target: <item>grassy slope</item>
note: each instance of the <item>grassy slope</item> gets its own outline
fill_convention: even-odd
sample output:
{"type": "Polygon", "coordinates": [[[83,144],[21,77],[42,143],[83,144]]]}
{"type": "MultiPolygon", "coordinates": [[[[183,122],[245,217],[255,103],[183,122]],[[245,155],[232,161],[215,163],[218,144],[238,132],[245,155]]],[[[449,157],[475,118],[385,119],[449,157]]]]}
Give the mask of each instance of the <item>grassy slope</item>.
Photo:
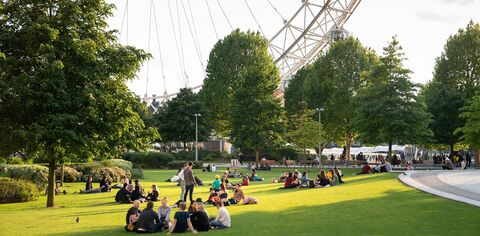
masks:
{"type": "MultiPolygon", "coordinates": [[[[479,208],[429,195],[403,185],[396,178],[397,174],[383,174],[359,176],[352,176],[353,170],[346,170],[344,179],[348,183],[341,186],[321,189],[303,189],[279,190],[280,185],[268,182],[256,183],[243,189],[246,195],[256,196],[261,202],[259,205],[231,206],[227,208],[232,216],[232,228],[222,231],[209,232],[208,235],[264,235],[285,234],[285,232],[295,232],[295,235],[316,235],[320,233],[327,235],[477,235],[480,231],[480,212],[479,208]]],[[[46,198],[42,197],[35,202],[0,205],[0,235],[117,235],[126,234],[123,230],[126,210],[131,206],[112,203],[116,190],[112,192],[86,195],[69,194],[56,197],[57,209],[45,209],[46,198]],[[75,223],[76,216],[80,217],[80,224],[75,223]]],[[[172,200],[177,200],[180,187],[162,181],[173,175],[176,171],[147,170],[142,185],[146,187],[153,183],[160,184],[160,196],[167,196],[172,200]]],[[[207,198],[208,185],[195,188],[195,197],[207,198]]],[[[66,183],[66,189],[70,193],[84,187],[84,183],[66,183]]],[[[273,176],[278,176],[281,170],[258,172],[270,181],[273,176]]],[[[203,173],[197,171],[197,175],[208,184],[215,174],[203,173]]],[[[210,206],[206,209],[210,215],[216,215],[216,210],[210,206]]]]}

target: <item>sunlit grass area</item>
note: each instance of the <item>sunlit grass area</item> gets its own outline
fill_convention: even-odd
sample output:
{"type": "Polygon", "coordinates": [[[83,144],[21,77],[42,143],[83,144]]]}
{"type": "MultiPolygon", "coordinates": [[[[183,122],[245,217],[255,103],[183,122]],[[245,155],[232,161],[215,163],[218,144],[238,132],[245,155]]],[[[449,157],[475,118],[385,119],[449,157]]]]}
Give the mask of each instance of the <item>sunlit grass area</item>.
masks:
{"type": "MultiPolygon", "coordinates": [[[[212,235],[283,235],[290,233],[297,235],[477,235],[480,231],[480,208],[430,195],[401,184],[396,178],[398,173],[354,176],[356,169],[348,169],[344,170],[346,184],[328,188],[280,190],[281,184],[272,183],[271,178],[279,176],[283,169],[276,169],[271,171],[259,171],[259,175],[265,178],[266,182],[258,182],[244,188],[245,195],[257,197],[261,203],[257,205],[239,205],[226,207],[232,216],[232,228],[224,230],[207,232],[212,235]]],[[[124,235],[125,214],[130,205],[116,204],[114,200],[116,189],[109,193],[88,194],[82,195],[72,193],[84,187],[84,183],[66,183],[67,195],[56,196],[56,209],[45,209],[46,197],[42,196],[35,202],[0,205],[1,235],[124,235]],[[80,217],[80,222],[76,223],[76,217],[80,217]]],[[[180,189],[173,183],[164,182],[177,171],[173,170],[145,170],[145,178],[140,182],[147,191],[152,183],[156,183],[160,189],[160,196],[167,196],[173,202],[178,200],[180,189]]],[[[204,181],[205,186],[196,187],[194,197],[208,198],[208,188],[216,173],[207,173],[194,170],[195,174],[204,181]]],[[[208,205],[207,210],[211,216],[216,215],[216,209],[208,205]]],[[[311,179],[318,173],[318,169],[309,169],[311,179]]],[[[231,182],[240,182],[240,179],[231,179],[231,182]]]]}

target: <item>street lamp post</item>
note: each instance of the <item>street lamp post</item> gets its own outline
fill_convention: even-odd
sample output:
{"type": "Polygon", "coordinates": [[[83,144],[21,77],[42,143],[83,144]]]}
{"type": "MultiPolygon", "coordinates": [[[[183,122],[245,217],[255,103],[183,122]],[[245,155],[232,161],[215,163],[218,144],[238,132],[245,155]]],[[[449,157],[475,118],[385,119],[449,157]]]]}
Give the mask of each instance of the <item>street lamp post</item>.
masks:
{"type": "Polygon", "coordinates": [[[321,147],[321,112],[325,111],[324,110],[323,108],[316,108],[317,113],[318,111],[319,117],[319,141],[318,145],[319,159],[319,167],[321,162],[322,164],[321,158],[322,158],[321,154],[322,156],[321,147]]]}
{"type": "Polygon", "coordinates": [[[198,162],[198,117],[202,116],[201,115],[201,114],[196,113],[194,114],[195,118],[195,161],[198,162]]]}

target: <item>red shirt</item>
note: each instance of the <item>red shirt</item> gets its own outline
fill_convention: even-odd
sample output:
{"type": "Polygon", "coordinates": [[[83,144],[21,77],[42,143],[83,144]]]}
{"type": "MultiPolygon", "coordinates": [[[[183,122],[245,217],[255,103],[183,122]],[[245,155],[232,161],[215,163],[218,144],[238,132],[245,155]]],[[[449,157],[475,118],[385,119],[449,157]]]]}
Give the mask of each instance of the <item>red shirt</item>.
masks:
{"type": "Polygon", "coordinates": [[[290,186],[292,184],[293,180],[293,178],[291,177],[287,177],[286,181],[285,182],[284,187],[290,186]]]}
{"type": "Polygon", "coordinates": [[[361,173],[363,174],[367,174],[371,171],[371,167],[369,165],[365,165],[362,169],[361,173]]]}
{"type": "Polygon", "coordinates": [[[248,186],[249,185],[249,181],[247,177],[246,179],[243,180],[242,185],[243,186],[248,186]]]}

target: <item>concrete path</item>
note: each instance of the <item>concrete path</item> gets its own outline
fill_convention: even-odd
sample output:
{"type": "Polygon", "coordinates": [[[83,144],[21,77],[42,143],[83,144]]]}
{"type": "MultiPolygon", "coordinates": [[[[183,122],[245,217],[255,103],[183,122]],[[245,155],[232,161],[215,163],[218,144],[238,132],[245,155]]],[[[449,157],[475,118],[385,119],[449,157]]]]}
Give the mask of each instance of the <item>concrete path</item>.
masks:
{"type": "Polygon", "coordinates": [[[467,203],[480,207],[480,170],[456,170],[452,171],[407,171],[399,175],[399,180],[406,184],[422,191],[450,199],[467,203]]]}

